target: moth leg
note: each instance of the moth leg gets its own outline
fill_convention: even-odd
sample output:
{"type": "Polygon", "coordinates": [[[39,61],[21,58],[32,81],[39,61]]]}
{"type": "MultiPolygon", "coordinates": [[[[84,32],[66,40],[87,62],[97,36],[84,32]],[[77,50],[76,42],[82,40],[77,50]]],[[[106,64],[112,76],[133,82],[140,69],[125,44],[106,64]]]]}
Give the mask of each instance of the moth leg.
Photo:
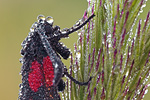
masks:
{"type": "Polygon", "coordinates": [[[62,45],[64,44],[56,41],[55,40],[52,44],[54,48],[55,51],[60,54],[63,58],[63,59],[67,59],[69,57],[71,53],[69,49],[64,45],[62,45]]]}
{"type": "Polygon", "coordinates": [[[80,82],[75,79],[67,72],[67,68],[65,68],[64,71],[64,75],[65,75],[69,78],[70,78],[72,82],[73,80],[73,82],[82,86],[83,85],[88,85],[88,84],[92,79],[92,78],[91,76],[87,82],[80,82]]]}
{"type": "Polygon", "coordinates": [[[61,79],[58,84],[57,86],[58,88],[59,93],[60,92],[64,90],[65,88],[65,82],[61,79]]]}

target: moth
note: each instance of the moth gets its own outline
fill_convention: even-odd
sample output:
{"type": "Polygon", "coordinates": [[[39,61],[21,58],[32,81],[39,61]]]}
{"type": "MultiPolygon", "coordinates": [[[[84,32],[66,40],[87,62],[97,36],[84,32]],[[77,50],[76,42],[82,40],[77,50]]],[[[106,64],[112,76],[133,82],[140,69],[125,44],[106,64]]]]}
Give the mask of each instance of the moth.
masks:
{"type": "Polygon", "coordinates": [[[22,45],[21,53],[22,57],[21,59],[22,67],[21,66],[22,83],[20,84],[20,88],[19,99],[22,100],[61,100],[58,91],[63,91],[65,88],[65,82],[61,78],[65,76],[69,78],[69,79],[77,84],[82,85],[86,85],[91,81],[92,77],[91,76],[87,82],[80,82],[75,79],[67,72],[67,68],[66,67],[61,60],[61,57],[66,60],[70,55],[71,53],[69,49],[60,42],[59,42],[62,38],[66,38],[67,37],[72,33],[78,30],[88,23],[95,15],[93,13],[89,18],[84,21],[80,22],[72,27],[61,30],[59,26],[53,26],[53,18],[49,15],[46,19],[42,14],[37,17],[38,21],[33,24],[28,35],[21,45],[22,45]]]}

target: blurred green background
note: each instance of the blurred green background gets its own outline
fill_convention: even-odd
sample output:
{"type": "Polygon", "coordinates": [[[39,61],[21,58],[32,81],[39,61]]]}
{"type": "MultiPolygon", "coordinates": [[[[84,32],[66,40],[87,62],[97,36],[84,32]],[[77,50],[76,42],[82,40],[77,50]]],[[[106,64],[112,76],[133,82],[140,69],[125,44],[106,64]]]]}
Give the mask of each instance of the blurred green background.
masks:
{"type": "MultiPolygon", "coordinates": [[[[81,18],[88,5],[86,0],[0,0],[0,100],[17,100],[18,95],[19,91],[19,85],[21,82],[21,75],[19,75],[20,70],[21,68],[21,64],[19,63],[19,59],[21,58],[20,54],[21,44],[22,42],[28,34],[30,28],[32,24],[36,21],[38,21],[36,19],[39,14],[42,14],[46,16],[52,16],[54,19],[54,25],[58,25],[62,28],[71,27],[75,22],[81,18]]],[[[65,45],[67,45],[67,47],[72,48],[71,50],[73,51],[73,44],[77,41],[77,37],[78,38],[76,33],[75,33],[71,35],[69,39],[64,39],[62,40],[65,45]]],[[[150,0],[148,0],[146,8],[144,8],[144,12],[142,16],[140,16],[141,19],[145,19],[147,13],[150,9],[150,0]]],[[[146,98],[143,100],[150,100],[150,93],[149,91],[147,95],[146,93],[146,98]]],[[[66,65],[70,65],[69,64],[70,59],[69,58],[68,62],[63,60],[63,61],[66,65]]]]}

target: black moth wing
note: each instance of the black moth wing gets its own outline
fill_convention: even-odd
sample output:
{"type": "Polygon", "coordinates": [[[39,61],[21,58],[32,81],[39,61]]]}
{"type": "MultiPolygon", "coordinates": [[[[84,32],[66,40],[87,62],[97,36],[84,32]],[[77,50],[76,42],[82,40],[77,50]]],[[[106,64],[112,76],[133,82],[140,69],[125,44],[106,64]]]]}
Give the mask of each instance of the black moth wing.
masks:
{"type": "MultiPolygon", "coordinates": [[[[57,81],[55,81],[56,79],[56,77],[54,78],[54,86],[52,86],[48,88],[44,85],[42,85],[37,89],[39,90],[35,92],[30,88],[28,79],[29,77],[29,73],[32,72],[31,67],[31,65],[33,61],[37,61],[38,63],[42,65],[43,61],[42,61],[44,57],[48,56],[48,55],[45,48],[44,47],[39,35],[37,32],[30,32],[26,39],[24,40],[22,44],[22,48],[21,53],[23,57],[22,57],[21,61],[23,64],[21,70],[22,79],[22,83],[20,85],[20,90],[19,99],[22,100],[60,100],[59,94],[57,92],[57,87],[56,83],[58,84],[59,81],[62,75],[61,76],[62,72],[59,76],[57,74],[57,81]]],[[[56,75],[57,73],[57,72],[54,67],[55,73],[56,75]]],[[[64,69],[58,69],[62,71],[64,69]]],[[[53,53],[55,53],[54,51],[53,53]]]]}
{"type": "MultiPolygon", "coordinates": [[[[40,37],[42,44],[44,47],[47,54],[50,58],[52,62],[54,69],[54,77],[55,75],[54,80],[54,86],[57,86],[58,85],[60,80],[62,77],[64,73],[64,67],[65,67],[60,58],[57,54],[56,51],[54,51],[52,46],[50,45],[52,45],[51,42],[47,41],[49,40],[47,39],[51,37],[48,37],[48,35],[45,29],[45,26],[47,26],[47,23],[44,19],[44,23],[39,23],[37,27],[35,28],[35,32],[37,32],[40,37]]],[[[51,34],[53,34],[52,32],[51,34]]]]}

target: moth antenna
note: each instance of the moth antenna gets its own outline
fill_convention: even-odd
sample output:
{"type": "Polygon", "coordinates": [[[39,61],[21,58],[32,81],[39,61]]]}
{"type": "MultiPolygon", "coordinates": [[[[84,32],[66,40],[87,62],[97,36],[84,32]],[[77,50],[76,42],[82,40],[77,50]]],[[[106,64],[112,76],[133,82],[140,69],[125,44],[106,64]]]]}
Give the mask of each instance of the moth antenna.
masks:
{"type": "Polygon", "coordinates": [[[68,35],[80,29],[81,28],[91,20],[95,15],[94,12],[91,16],[80,25],[75,28],[74,27],[67,29],[66,30],[61,32],[63,34],[59,34],[58,37],[63,38],[64,37],[68,37],[68,35]]]}

